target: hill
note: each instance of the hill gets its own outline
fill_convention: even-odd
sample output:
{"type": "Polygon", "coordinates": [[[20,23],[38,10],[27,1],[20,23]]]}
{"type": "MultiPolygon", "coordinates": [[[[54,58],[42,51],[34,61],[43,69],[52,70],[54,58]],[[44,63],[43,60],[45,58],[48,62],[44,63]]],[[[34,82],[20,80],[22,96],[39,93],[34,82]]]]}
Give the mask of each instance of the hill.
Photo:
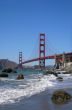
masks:
{"type": "Polygon", "coordinates": [[[17,63],[9,60],[7,59],[0,59],[0,69],[5,69],[9,68],[13,69],[17,67],[17,63]]]}

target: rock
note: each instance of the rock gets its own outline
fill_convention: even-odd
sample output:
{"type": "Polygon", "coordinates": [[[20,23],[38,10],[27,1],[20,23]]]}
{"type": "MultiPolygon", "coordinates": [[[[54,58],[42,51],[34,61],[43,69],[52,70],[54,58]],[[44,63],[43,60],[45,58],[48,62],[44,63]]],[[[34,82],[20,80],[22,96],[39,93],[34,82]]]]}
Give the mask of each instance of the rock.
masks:
{"type": "Polygon", "coordinates": [[[68,102],[72,97],[70,94],[64,91],[55,91],[52,96],[52,98],[51,98],[53,103],[58,104],[64,104],[68,102]]]}
{"type": "Polygon", "coordinates": [[[45,75],[54,74],[54,72],[52,71],[45,71],[43,74],[45,75]]]}
{"type": "Polygon", "coordinates": [[[2,72],[7,73],[17,73],[17,71],[10,68],[2,70],[2,72]]]}
{"type": "Polygon", "coordinates": [[[1,75],[0,73],[0,77],[8,77],[8,74],[2,73],[1,75]]]}
{"type": "Polygon", "coordinates": [[[16,69],[15,71],[14,69],[13,73],[17,73],[16,69]]]}
{"type": "Polygon", "coordinates": [[[60,81],[63,81],[63,79],[64,78],[60,77],[55,78],[60,81]]]}
{"type": "Polygon", "coordinates": [[[54,74],[57,78],[58,76],[58,74],[57,73],[53,73],[53,76],[54,74]]]}
{"type": "Polygon", "coordinates": [[[18,75],[17,78],[18,80],[23,79],[24,79],[24,75],[22,74],[18,75]]]}
{"type": "Polygon", "coordinates": [[[5,69],[1,72],[10,73],[13,71],[11,68],[10,68],[6,69],[5,69]]]}

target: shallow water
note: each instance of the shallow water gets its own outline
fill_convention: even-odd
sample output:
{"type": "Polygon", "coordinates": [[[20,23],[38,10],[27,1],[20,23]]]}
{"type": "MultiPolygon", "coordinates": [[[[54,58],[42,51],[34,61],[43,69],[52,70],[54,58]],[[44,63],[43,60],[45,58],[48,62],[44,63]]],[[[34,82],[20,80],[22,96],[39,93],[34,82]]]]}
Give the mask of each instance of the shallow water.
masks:
{"type": "Polygon", "coordinates": [[[51,75],[46,76],[42,74],[41,73],[41,72],[36,73],[38,74],[29,74],[25,75],[25,79],[23,80],[16,80],[16,78],[17,74],[14,74],[14,73],[9,76],[9,78],[1,78],[0,81],[0,105],[4,105],[2,106],[9,104],[13,104],[11,103],[15,104],[21,101],[22,100],[27,99],[25,98],[30,98],[32,96],[36,94],[39,94],[43,92],[44,91],[48,90],[47,93],[47,94],[49,98],[49,100],[48,98],[50,104],[49,105],[53,106],[51,107],[56,107],[57,109],[57,105],[54,105],[50,99],[54,91],[59,90],[64,90],[68,91],[72,96],[72,78],[71,74],[70,76],[63,76],[64,80],[64,81],[61,82],[57,81],[55,76],[51,75]]]}

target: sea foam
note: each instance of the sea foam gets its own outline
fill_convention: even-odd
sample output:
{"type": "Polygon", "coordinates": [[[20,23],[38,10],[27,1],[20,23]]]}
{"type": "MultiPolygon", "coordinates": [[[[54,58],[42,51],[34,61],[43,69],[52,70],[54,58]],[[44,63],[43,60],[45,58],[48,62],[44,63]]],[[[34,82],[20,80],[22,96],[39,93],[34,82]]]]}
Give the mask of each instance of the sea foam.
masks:
{"type": "Polygon", "coordinates": [[[0,80],[4,83],[2,84],[4,85],[0,86],[0,104],[2,104],[15,103],[17,101],[21,100],[21,98],[28,97],[33,96],[31,95],[37,94],[41,92],[46,90],[47,88],[49,92],[50,88],[51,90],[61,88],[59,87],[63,88],[64,86],[64,88],[68,86],[68,87],[71,86],[72,86],[72,82],[69,83],[65,81],[63,83],[61,82],[58,83],[58,81],[56,81],[56,77],[53,75],[46,76],[40,75],[33,75],[32,78],[31,76],[29,80],[29,77],[24,79],[25,80],[17,81],[19,80],[5,79],[0,80]]]}

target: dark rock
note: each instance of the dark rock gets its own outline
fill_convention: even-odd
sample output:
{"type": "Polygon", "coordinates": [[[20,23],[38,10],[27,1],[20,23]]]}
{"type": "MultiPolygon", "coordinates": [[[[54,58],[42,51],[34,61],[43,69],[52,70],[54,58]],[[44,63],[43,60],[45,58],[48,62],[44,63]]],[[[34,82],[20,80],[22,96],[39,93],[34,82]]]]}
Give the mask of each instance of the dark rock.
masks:
{"type": "Polygon", "coordinates": [[[58,76],[58,74],[57,73],[53,73],[53,76],[54,74],[57,78],[58,76]]]}
{"type": "Polygon", "coordinates": [[[8,74],[2,73],[4,74],[0,74],[0,77],[8,77],[8,74]]]}
{"type": "Polygon", "coordinates": [[[47,71],[42,74],[47,75],[52,74],[57,77],[58,77],[58,74],[53,71],[47,71]]]}
{"type": "Polygon", "coordinates": [[[70,94],[64,91],[55,91],[52,96],[52,98],[51,98],[53,103],[58,104],[64,104],[68,102],[72,97],[70,94]]]}
{"type": "Polygon", "coordinates": [[[63,79],[64,78],[60,77],[55,78],[60,81],[63,81],[63,79]]]}
{"type": "Polygon", "coordinates": [[[46,75],[55,73],[52,71],[45,71],[43,74],[46,75]]]}
{"type": "Polygon", "coordinates": [[[14,70],[13,73],[17,73],[18,72],[14,70]]]}
{"type": "Polygon", "coordinates": [[[17,76],[18,81],[19,80],[24,79],[24,75],[22,74],[21,74],[17,76]]]}
{"type": "Polygon", "coordinates": [[[13,70],[10,68],[6,69],[5,69],[1,72],[11,73],[13,70]]]}

